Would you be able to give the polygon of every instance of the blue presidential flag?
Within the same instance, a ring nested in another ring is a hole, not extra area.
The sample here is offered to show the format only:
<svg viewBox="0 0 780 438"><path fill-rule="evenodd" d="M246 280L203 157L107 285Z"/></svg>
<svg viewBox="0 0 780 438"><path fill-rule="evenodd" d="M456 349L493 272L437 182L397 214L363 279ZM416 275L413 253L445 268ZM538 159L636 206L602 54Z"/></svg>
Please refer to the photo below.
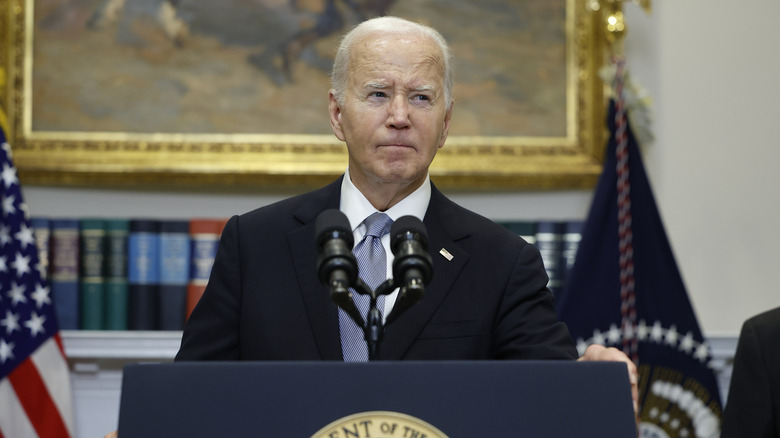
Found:
<svg viewBox="0 0 780 438"><path fill-rule="evenodd" d="M665 233L643 165L637 144L629 126L622 100L610 104L609 119L610 136L603 172L598 183L574 263L565 289L555 297L559 318L567 324L581 354L588 345L596 343L621 349L637 364L640 377L640 437L718 437L722 407L709 349L702 335Z"/></svg>

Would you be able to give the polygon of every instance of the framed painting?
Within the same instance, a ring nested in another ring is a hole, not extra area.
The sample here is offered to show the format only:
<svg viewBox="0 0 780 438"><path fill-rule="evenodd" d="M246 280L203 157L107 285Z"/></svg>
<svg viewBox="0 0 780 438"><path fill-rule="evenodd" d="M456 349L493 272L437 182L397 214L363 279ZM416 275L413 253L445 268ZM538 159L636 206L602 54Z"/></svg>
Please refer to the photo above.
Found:
<svg viewBox="0 0 780 438"><path fill-rule="evenodd" d="M591 187L600 173L604 136L603 86L597 72L601 65L603 44L594 17L580 0L225 0L213 3L194 0L6 0L0 12L3 28L1 55L5 60L1 92L17 166L24 181L33 184L269 187L318 186L342 173L346 165L346 146L331 133L327 112L328 75L339 36L364 18L388 13L431 25L442 33L453 48L456 84L454 89L455 107L449 139L432 164L431 178L441 186L468 189L550 189Z"/></svg>

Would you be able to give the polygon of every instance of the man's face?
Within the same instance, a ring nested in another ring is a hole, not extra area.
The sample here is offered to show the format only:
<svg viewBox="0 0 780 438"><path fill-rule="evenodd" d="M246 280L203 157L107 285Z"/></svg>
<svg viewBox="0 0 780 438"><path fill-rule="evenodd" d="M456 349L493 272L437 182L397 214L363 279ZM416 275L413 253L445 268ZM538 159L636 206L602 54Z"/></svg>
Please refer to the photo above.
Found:
<svg viewBox="0 0 780 438"><path fill-rule="evenodd" d="M341 106L331 92L329 103L332 128L336 136L348 145L350 174L357 188L380 184L398 184L418 187L427 175L427 170L438 149L442 147L447 137L452 108L446 108L443 87L443 62L438 46L427 38L415 36L386 35L377 37L369 37L355 43L350 58L349 75Z"/></svg>

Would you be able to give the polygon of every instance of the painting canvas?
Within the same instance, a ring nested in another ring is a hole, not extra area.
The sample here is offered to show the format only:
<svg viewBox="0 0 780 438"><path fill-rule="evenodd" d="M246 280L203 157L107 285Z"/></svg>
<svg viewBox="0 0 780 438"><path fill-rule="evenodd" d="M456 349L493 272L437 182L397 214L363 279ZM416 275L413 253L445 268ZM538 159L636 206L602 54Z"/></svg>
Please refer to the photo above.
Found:
<svg viewBox="0 0 780 438"><path fill-rule="evenodd" d="M440 31L452 47L455 63L455 111L445 157L434 162L434 170L453 181L478 174L491 165L473 154L539 156L534 167L551 155L578 158L592 167L586 172L592 180L594 154L586 150L583 125L589 119L578 111L590 111L599 96L583 84L585 47L572 47L578 35L573 28L588 23L582 16L575 20L575 3L569 0L228 0L213 2L192 0L28 0L24 2L26 46L18 49L28 61L18 74L25 83L21 107L15 109L21 148L34 153L76 150L95 173L131 174L143 170L119 166L114 172L100 167L98 162L111 164L111 153L144 151L139 163L154 164L154 152L177 152L185 168L160 170L164 173L203 170L211 160L194 154L202 150L223 151L221 172L274 173L274 168L230 169L230 154L240 153L243 160L278 161L278 155L308 154L318 148L329 167L325 175L343 166L344 148L331 134L327 111L330 67L341 35L365 18L389 13L426 24ZM311 174L310 157L299 156L298 166L275 169L288 176ZM463 160L475 163L475 167L456 168Z"/></svg>

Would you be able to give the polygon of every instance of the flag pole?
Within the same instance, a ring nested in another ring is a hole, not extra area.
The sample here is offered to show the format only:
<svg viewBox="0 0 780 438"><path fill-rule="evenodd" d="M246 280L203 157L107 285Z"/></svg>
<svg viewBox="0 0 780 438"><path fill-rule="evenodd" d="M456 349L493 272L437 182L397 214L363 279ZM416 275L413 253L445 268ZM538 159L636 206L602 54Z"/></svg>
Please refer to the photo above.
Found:
<svg viewBox="0 0 780 438"><path fill-rule="evenodd" d="M623 0L592 0L589 5L593 11L601 15L601 21L604 26L611 61L615 74L611 82L615 109L614 123L616 128L614 132L616 149L617 193L619 247L622 350L634 363L639 364L638 351L635 285L634 274L632 217L631 208L631 191L628 160L629 161L625 88L625 51L624 40L627 30L623 13ZM651 8L650 0L633 0L649 13Z"/></svg>

